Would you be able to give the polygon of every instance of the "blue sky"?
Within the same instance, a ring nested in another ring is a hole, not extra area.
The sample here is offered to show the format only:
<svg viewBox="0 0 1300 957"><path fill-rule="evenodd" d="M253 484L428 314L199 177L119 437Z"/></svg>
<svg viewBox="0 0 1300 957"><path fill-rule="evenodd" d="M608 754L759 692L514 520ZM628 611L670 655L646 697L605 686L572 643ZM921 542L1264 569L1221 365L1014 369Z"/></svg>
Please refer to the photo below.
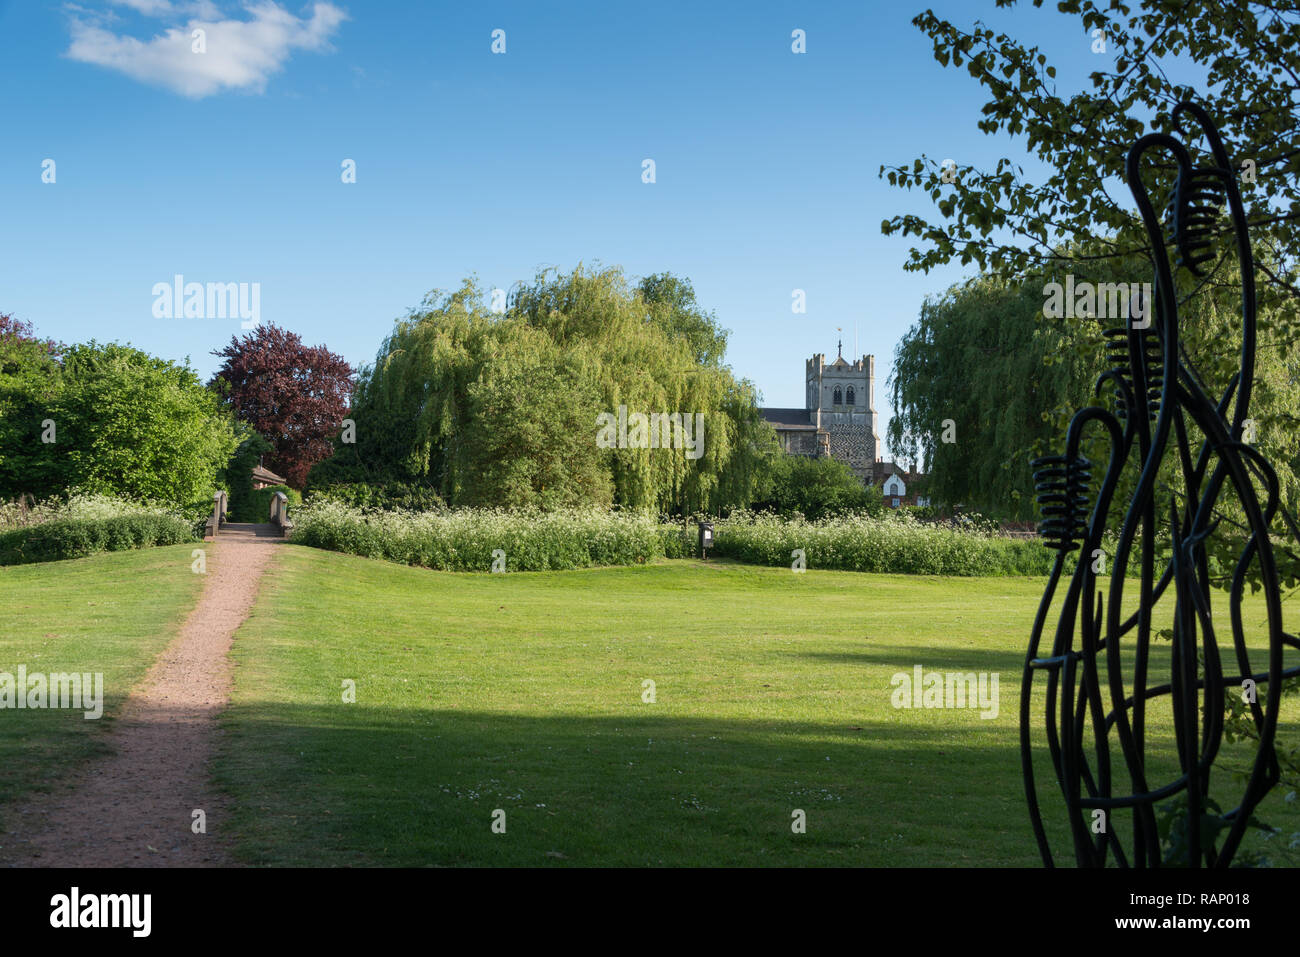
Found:
<svg viewBox="0 0 1300 957"><path fill-rule="evenodd" d="M176 360L188 357L206 378L217 365L210 353L240 331L237 319L155 319L153 285L183 273L187 281L261 283L261 316L361 363L370 361L393 322L432 288L454 288L472 272L487 289L532 277L540 267L617 263L632 277L665 270L691 278L701 302L732 332L727 361L761 388L766 405L803 406L803 359L817 351L833 357L842 326L846 353L875 353L882 437L889 412L885 383L894 349L925 298L962 277L957 267L925 275L902 272L908 241L880 235L880 221L898 212L930 212L927 200L892 189L876 175L880 164L906 162L921 154L990 166L1003 154L1021 159L1019 143L984 136L975 128L984 92L963 72L942 69L911 19L924 3L417 3L249 4L155 0L85 0L70 4L0 1L0 310L33 322L41 334L65 341L119 340ZM977 19L1045 49L1066 88L1098 65L1078 20L1026 6L999 12L992 1L929 4L964 27ZM210 34L201 69L188 46L196 23ZM806 31L807 54L791 53L791 30ZM357 183L340 182L343 159L357 162ZM506 54L491 53L492 30L506 30ZM790 310L795 288L806 290L807 313ZM641 182L644 158L656 161L656 183ZM46 158L56 160L56 183L40 181Z"/></svg>

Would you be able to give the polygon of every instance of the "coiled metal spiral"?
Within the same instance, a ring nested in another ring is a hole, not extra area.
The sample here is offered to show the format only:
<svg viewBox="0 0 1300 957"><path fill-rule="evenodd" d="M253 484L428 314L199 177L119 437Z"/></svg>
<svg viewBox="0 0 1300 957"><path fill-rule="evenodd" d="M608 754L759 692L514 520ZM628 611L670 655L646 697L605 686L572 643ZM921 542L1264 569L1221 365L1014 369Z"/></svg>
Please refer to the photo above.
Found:
<svg viewBox="0 0 1300 957"><path fill-rule="evenodd" d="M1078 547L1085 534L1090 502L1091 463L1086 457L1057 455L1038 458L1033 461L1036 500L1042 517L1037 531L1048 548L1064 551L1071 551Z"/></svg>
<svg viewBox="0 0 1300 957"><path fill-rule="evenodd" d="M1203 276L1200 265L1215 258L1212 233L1226 199L1220 171L1211 167L1180 170L1170 205L1173 233L1179 254L1177 264L1186 268L1197 277Z"/></svg>
<svg viewBox="0 0 1300 957"><path fill-rule="evenodd" d="M1163 349L1158 337L1149 331L1139 332L1145 370L1147 414L1153 422L1158 416L1164 376L1163 365ZM1113 371L1123 379L1135 401L1140 401L1135 394L1135 377L1132 370L1128 344L1128 330L1122 327L1104 329L1106 358ZM1114 394L1116 417L1123 421L1128 415L1127 403L1122 392L1117 387Z"/></svg>
<svg viewBox="0 0 1300 957"><path fill-rule="evenodd" d="M1121 326L1103 330L1106 360L1113 372L1131 392L1133 386L1128 351L1127 330ZM1122 421L1127 417L1127 400L1123 389L1116 383L1113 394L1115 416Z"/></svg>

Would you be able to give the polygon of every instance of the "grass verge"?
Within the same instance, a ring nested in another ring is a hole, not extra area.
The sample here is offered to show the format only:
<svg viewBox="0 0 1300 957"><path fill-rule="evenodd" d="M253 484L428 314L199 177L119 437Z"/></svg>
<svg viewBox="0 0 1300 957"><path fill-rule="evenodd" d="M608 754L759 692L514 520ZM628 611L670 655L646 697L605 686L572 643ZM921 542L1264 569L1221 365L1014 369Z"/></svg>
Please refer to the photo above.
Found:
<svg viewBox="0 0 1300 957"><path fill-rule="evenodd" d="M20 664L30 673L84 672L103 673L104 717L88 721L81 710L0 708L0 826L8 803L45 789L60 776L74 773L83 760L102 751L108 730L126 697L158 654L172 640L197 599L204 579L191 571L190 544L112 553L62 562L0 568L0 672L15 675Z"/></svg>

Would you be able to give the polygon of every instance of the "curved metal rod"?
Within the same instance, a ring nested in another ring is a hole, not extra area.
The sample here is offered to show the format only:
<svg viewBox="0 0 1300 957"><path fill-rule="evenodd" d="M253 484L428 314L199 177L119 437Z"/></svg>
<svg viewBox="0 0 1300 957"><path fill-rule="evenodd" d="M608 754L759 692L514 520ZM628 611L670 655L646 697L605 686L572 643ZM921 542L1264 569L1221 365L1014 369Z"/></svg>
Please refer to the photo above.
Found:
<svg viewBox="0 0 1300 957"><path fill-rule="evenodd" d="M1182 117L1194 118L1208 144L1214 165L1195 168L1189 148L1173 136L1154 132L1135 141L1126 158L1125 175L1146 231L1154 272L1155 295L1148 305L1149 327L1128 317L1123 329L1107 329L1108 353L1118 365L1095 380L1094 393L1112 386L1118 411L1082 408L1069 424L1064 454L1034 461L1036 488L1044 518L1039 531L1058 552L1031 630L1021 685L1020 732L1022 775L1036 842L1047 867L1054 861L1034 779L1031 704L1037 672L1046 672L1045 731L1049 757L1063 798L1077 864L1103 867L1112 853L1119 866L1158 866L1164 863L1155 818L1155 802L1185 795L1185 831L1190 864L1228 867L1259 803L1281 776L1273 746L1282 696L1276 692L1249 706L1257 747L1241 804L1218 818L1226 828L1221 841L1202 841L1201 825L1223 739L1227 689L1248 679L1274 688L1300 673L1300 665L1284 668L1283 649L1300 647L1300 639L1283 629L1280 588L1270 529L1279 511L1291 536L1300 542L1300 527L1281 503L1277 474L1259 452L1241 441L1253 387L1257 334L1253 257L1239 190L1218 132L1201 107L1183 102L1172 113L1177 132ZM1208 227L1225 198L1230 211L1242 277L1242 348L1239 367L1220 399L1211 401L1179 336L1177 291L1161 224L1143 180L1144 157L1154 149L1170 154L1176 166L1172 221L1181 264L1199 277L1199 265L1214 259ZM1154 787L1146 779L1146 702L1168 695L1179 775ZM1244 536L1227 591L1229 631L1222 637L1214 622L1209 542L1223 528L1240 528ZM1267 665L1262 671L1252 665L1242 610L1246 578L1257 570L1266 611ZM1130 460L1138 475L1124 507L1105 595L1092 561L1110 519L1114 494ZM1152 686L1148 680L1154 613L1162 599L1172 599L1169 681ZM1085 429L1095 421L1105 426L1111 450L1093 502L1090 465L1080 454ZM1097 810L1132 812L1131 857L1110 824L1094 835L1085 817ZM1050 655L1040 656L1040 647L1070 552L1079 550L1061 599ZM1157 523L1157 481L1170 463L1181 472L1181 494L1169 491L1167 517ZM1132 793L1114 794L1113 748L1121 754ZM1121 616L1131 564L1138 577L1137 607L1130 617ZM1157 575L1157 545L1166 524L1169 555ZM1229 635L1239 677L1223 674ZM1233 520L1218 504L1230 495L1244 523ZM1203 436L1193 457L1191 427Z"/></svg>

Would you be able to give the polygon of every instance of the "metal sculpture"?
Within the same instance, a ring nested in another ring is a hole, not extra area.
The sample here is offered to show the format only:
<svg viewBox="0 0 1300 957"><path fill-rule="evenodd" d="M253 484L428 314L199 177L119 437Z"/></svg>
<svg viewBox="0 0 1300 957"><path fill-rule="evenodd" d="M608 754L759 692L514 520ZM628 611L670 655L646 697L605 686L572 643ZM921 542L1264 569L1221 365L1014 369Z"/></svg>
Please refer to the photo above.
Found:
<svg viewBox="0 0 1300 957"><path fill-rule="evenodd" d="M1184 101L1172 113L1176 131L1186 115L1195 120L1209 149L1209 165L1195 167L1190 149L1172 135L1149 134L1136 141L1127 155L1126 177L1146 229L1154 266L1154 295L1140 319L1131 312L1123 328L1106 330L1113 368L1099 378L1096 390L1113 389L1114 409L1087 407L1076 413L1067 431L1065 453L1032 462L1042 517L1039 532L1058 553L1034 623L1022 683L1020 718L1022 769L1032 825L1045 865L1054 861L1034 780L1031 701L1036 679L1045 678L1046 743L1067 812L1075 859L1078 866L1159 866L1173 862L1162 849L1156 805L1178 818L1182 864L1227 867L1259 803L1280 777L1273 744L1281 694L1264 693L1300 671L1284 667L1284 647L1300 648L1300 640L1284 631L1277 564L1269 528L1279 513L1293 538L1300 532L1279 500L1277 475L1262 455L1243 439L1253 385L1256 332L1254 267L1246 220L1232 165L1213 123L1200 107ZM1225 200L1241 274L1243 327L1240 366L1221 398L1213 400L1180 342L1175 267L1199 278L1214 253ZM1226 694L1255 688L1248 707L1257 733L1257 747L1239 806L1223 813L1209 797L1209 779L1223 738ZM1206 543L1225 527L1238 529L1240 548L1226 598L1233 649L1219 648L1223 614L1215 619ZM1161 224L1141 177L1144 156L1155 150L1178 167L1167 218L1178 261L1171 265ZM1254 568L1267 614L1267 660L1252 664L1241 610L1245 584ZM1171 726L1179 767L1162 783L1148 761L1148 741ZM1094 493L1094 466L1080 451L1090 426L1109 444L1109 460ZM1076 550L1049 655L1039 652L1057 589ZM1153 630L1163 622L1170 641L1166 673L1155 675L1152 654ZM1096 560L1111 516L1118 533L1108 575ZM1137 476L1122 512L1114 500L1124 476ZM1181 475L1167 487L1159 485L1156 475L1167 461ZM1149 722L1157 703L1170 708ZM1235 495L1236 508L1222 507L1227 495Z"/></svg>

